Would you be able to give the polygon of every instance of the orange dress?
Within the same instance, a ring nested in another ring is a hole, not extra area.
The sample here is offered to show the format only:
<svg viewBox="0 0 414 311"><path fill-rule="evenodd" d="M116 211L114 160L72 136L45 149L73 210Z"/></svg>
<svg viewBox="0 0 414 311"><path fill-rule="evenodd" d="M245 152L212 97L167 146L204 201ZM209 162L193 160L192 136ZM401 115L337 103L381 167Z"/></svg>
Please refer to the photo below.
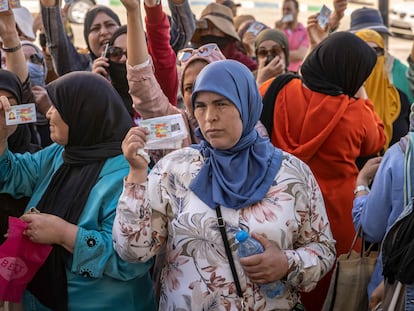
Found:
<svg viewBox="0 0 414 311"><path fill-rule="evenodd" d="M301 79L293 79L280 90L276 99L273 118L274 122L271 136L271 140L274 145L296 156L309 165L318 182L324 197L327 212L336 245L338 255L348 251L355 233L352 219L353 193L358 173L358 169L355 162L358 157L371 155L377 153L384 146L385 138L382 122L375 112L372 102L368 100L352 98L346 95L332 96L315 92L303 86ZM325 297L330 277L330 275L317 285L324 288L319 294L314 289L311 296L312 305L305 305L308 311L314 305L314 309L319 311ZM262 97L273 80L268 80L259 87Z"/></svg>

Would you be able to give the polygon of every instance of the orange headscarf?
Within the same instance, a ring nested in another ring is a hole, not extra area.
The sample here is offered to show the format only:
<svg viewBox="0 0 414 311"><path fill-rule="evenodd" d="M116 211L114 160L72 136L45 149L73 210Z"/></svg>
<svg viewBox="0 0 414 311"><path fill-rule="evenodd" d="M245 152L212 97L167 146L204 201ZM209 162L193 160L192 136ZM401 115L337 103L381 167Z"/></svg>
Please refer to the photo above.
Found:
<svg viewBox="0 0 414 311"><path fill-rule="evenodd" d="M377 58L377 62L369 77L366 80L365 88L368 96L372 101L376 112L384 123L384 129L386 136L386 143L384 148L387 149L393 133L393 123L399 116L401 108L401 104L399 94L397 90L389 80L385 65L385 56L380 54ZM380 34L373 30L369 29L364 29L356 32L356 35L366 42L374 43L379 47L384 49L384 42Z"/></svg>

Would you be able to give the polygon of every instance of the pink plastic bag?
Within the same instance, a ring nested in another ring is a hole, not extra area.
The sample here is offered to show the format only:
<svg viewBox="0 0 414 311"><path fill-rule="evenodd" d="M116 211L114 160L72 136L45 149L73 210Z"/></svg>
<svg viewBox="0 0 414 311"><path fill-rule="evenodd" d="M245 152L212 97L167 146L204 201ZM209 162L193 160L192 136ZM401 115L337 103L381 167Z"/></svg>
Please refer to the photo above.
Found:
<svg viewBox="0 0 414 311"><path fill-rule="evenodd" d="M9 217L8 239L0 246L0 300L15 302L19 302L25 289L38 270L47 258L53 247L49 245L35 243L29 240L30 239L22 234L27 226L25 222L18 218L13 217Z"/></svg>

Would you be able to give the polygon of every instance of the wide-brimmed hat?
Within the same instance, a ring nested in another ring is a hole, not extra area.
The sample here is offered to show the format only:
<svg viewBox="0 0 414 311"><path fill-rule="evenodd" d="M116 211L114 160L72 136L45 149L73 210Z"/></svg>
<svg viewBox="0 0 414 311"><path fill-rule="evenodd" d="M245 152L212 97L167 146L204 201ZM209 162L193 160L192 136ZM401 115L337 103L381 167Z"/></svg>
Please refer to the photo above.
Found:
<svg viewBox="0 0 414 311"><path fill-rule="evenodd" d="M349 32L355 32L362 29L371 29L376 31L380 33L384 33L389 35L393 35L392 34L385 25L379 10L371 8L363 7L352 12L351 17L350 27Z"/></svg>
<svg viewBox="0 0 414 311"><path fill-rule="evenodd" d="M233 15L232 11L229 7L213 2L206 6L202 12L198 23L191 40L192 43L199 44L200 42L200 33L202 29L200 21L205 20L209 21L216 27L228 36L233 38L239 41L240 39L235 29L233 22Z"/></svg>
<svg viewBox="0 0 414 311"><path fill-rule="evenodd" d="M25 7L21 6L21 7L12 9L17 27L26 38L33 41L37 38L36 37L33 31L33 18L29 10Z"/></svg>

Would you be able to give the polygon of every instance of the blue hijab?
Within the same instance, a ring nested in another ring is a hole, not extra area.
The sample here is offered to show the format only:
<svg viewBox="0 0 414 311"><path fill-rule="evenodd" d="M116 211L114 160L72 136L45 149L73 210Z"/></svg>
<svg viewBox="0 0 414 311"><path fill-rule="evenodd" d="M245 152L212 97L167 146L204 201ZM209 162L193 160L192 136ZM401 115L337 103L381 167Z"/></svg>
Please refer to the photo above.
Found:
<svg viewBox="0 0 414 311"><path fill-rule="evenodd" d="M220 205L234 209L239 209L251 205L260 201L264 198L281 166L282 152L271 144L268 138L264 138L259 135L255 128L262 111L262 101L256 83L252 74L246 66L234 60L223 60L211 63L202 69L195 82L192 97L192 104L194 110L194 103L198 93L203 91L212 92L224 96L234 104L240 113L243 129L241 137L235 146L227 150L218 150L214 148L205 140L199 128L195 131L201 140L200 144L192 147L200 149L205 161L199 172L190 184L190 189L206 204L213 209Z"/></svg>

